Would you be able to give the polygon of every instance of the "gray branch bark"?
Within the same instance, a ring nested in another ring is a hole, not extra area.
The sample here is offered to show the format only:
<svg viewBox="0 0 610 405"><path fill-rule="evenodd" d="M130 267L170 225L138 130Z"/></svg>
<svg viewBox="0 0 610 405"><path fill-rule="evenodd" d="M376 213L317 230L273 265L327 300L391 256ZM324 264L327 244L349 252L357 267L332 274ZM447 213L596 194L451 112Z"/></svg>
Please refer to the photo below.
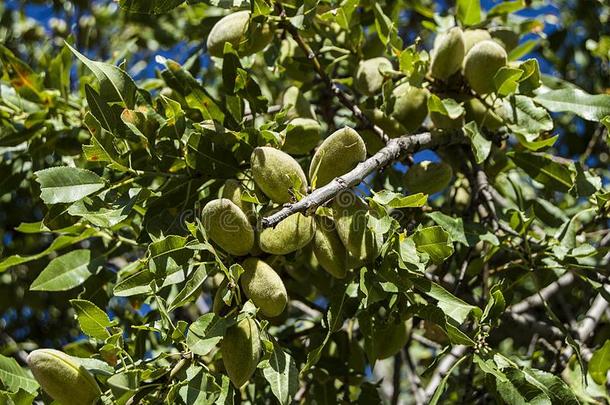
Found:
<svg viewBox="0 0 610 405"><path fill-rule="evenodd" d="M466 138L459 132L448 134L433 134L429 132L426 132L392 139L386 145L370 158L360 163L351 171L335 179L324 186L317 189L299 201L293 204L286 204L282 209L271 215L262 219L262 227L272 227L293 214L300 212L307 214L313 213L316 208L328 202L341 192L358 185L369 175L395 161L402 155L406 153L413 153L421 149L431 149L439 146L466 142Z"/></svg>

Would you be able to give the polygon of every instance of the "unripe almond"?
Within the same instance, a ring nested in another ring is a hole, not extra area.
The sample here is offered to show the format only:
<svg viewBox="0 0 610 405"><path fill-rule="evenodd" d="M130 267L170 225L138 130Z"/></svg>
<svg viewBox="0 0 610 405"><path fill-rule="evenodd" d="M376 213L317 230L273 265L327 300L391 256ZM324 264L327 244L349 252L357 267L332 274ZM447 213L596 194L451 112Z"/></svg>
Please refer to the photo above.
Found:
<svg viewBox="0 0 610 405"><path fill-rule="evenodd" d="M384 79L382 72L392 69L392 63L387 59L383 57L377 57L371 59L360 61L355 77L354 85L362 93L369 96L374 95L381 89Z"/></svg>
<svg viewBox="0 0 610 405"><path fill-rule="evenodd" d="M347 191L338 195L333 202L332 207L334 220L336 225L337 232L343 244L351 255L358 261L369 262L373 260L379 256L381 246L383 242L382 236L375 233L368 226L368 216L367 218L368 207L365 202L351 191Z"/></svg>
<svg viewBox="0 0 610 405"><path fill-rule="evenodd" d="M492 109L488 109L479 99L473 98L464 102L464 106L466 114L465 117L467 122L472 121L476 122L479 128L486 128L492 131L496 130L503 126L503 121Z"/></svg>
<svg viewBox="0 0 610 405"><path fill-rule="evenodd" d="M39 349L30 353L27 359L28 364L35 378L45 392L55 400L62 404L68 405L92 405L101 397L101 391L93 376L74 358L60 351L52 349Z"/></svg>
<svg viewBox="0 0 610 405"><path fill-rule="evenodd" d="M392 112L392 116L405 128L408 133L412 133L418 130L427 116L428 112L427 101L429 93L427 89L412 86L408 83L403 83L395 88L393 93L395 101Z"/></svg>
<svg viewBox="0 0 610 405"><path fill-rule="evenodd" d="M330 218L322 217L318 217L316 231L313 241L313 251L321 267L330 274L335 277L341 279L345 277L349 268L349 255L338 234L334 223Z"/></svg>
<svg viewBox="0 0 610 405"><path fill-rule="evenodd" d="M464 61L464 76L474 91L479 94L487 94L495 91L494 77L498 70L506 65L507 61L507 54L503 47L491 40L485 40L473 46L468 53Z"/></svg>
<svg viewBox="0 0 610 405"><path fill-rule="evenodd" d="M316 120L308 118L295 118L289 122L285 132L284 142L282 146L282 150L290 154L297 155L301 155L309 153L319 142L322 129L321 125Z"/></svg>
<svg viewBox="0 0 610 405"><path fill-rule="evenodd" d="M292 106L287 112L287 116L290 118L298 118L296 117L316 119L315 115L309 102L305 97L302 92L299 88L295 86L290 86L284 93L282 101L283 106L291 105Z"/></svg>
<svg viewBox="0 0 610 405"><path fill-rule="evenodd" d="M211 56L222 57L224 53L224 46L227 41L243 56L251 55L265 48L273 38L273 32L268 24L255 28L253 32L249 32L250 18L251 12L246 10L233 13L223 17L214 25L207 38L207 46L208 52ZM247 37L252 34L252 38Z"/></svg>
<svg viewBox="0 0 610 405"><path fill-rule="evenodd" d="M254 149L251 158L251 163L252 175L257 185L267 197L278 203L285 203L290 201L292 197L291 191L295 185L298 185L298 191L304 194L307 187L307 179L299 163L286 153L271 147L258 147Z"/></svg>
<svg viewBox="0 0 610 405"><path fill-rule="evenodd" d="M225 182L222 194L222 198L228 199L241 209L246 215L250 220L254 219L255 212L254 211L254 204L250 202L243 200L242 197L245 193L245 189L239 181L234 179L230 179Z"/></svg>
<svg viewBox="0 0 610 405"><path fill-rule="evenodd" d="M232 255L241 256L247 254L252 248L254 244L254 231L247 217L241 209L230 200L222 198L210 201L205 206L202 211L202 222L209 238L227 252Z"/></svg>
<svg viewBox="0 0 610 405"><path fill-rule="evenodd" d="M350 171L360 162L366 159L366 146L363 140L355 130L349 127L345 127L336 131L324 140L314 155L312 159L309 171L309 177L313 184L315 177L315 187L321 187L327 184L335 178L340 176Z"/></svg>
<svg viewBox="0 0 610 405"><path fill-rule="evenodd" d="M373 109L367 109L363 111L366 117L372 122L380 128L391 138L398 137L407 134L406 130L397 120L390 116L384 114L384 112L377 108Z"/></svg>
<svg viewBox="0 0 610 405"><path fill-rule="evenodd" d="M465 54L467 54L470 49L475 45L480 42L486 40L491 40L492 38L490 34L487 30L479 29L474 29L472 30L467 30L463 32L465 47Z"/></svg>
<svg viewBox="0 0 610 405"><path fill-rule="evenodd" d="M315 232L315 220L310 216L306 216L300 213L296 213L284 219L274 227L269 227L262 230L259 235L259 245L262 251L276 255L285 255L291 253L304 247L313 239ZM270 215L277 210L273 210L266 215Z"/></svg>
<svg viewBox="0 0 610 405"><path fill-rule="evenodd" d="M287 292L284 284L282 280L275 270L265 262L257 258L248 258L242 264L244 272L240 278L240 282L246 295L260 310L263 315L267 317L276 317L282 313L287 303Z"/></svg>
<svg viewBox="0 0 610 405"><path fill-rule="evenodd" d="M438 35L435 41L430 68L431 75L437 79L446 80L455 73L460 70L465 54L465 44L462 30L458 27L454 27L445 33Z"/></svg>
<svg viewBox="0 0 610 405"><path fill-rule="evenodd" d="M404 178L405 185L410 193L424 193L430 195L441 191L447 187L453 176L453 171L450 165L443 162L423 161L409 168Z"/></svg>
<svg viewBox="0 0 610 405"><path fill-rule="evenodd" d="M411 319L394 324L390 324L376 329L374 345L377 359L384 359L392 356L399 352L404 347L407 342L410 328L411 328Z"/></svg>
<svg viewBox="0 0 610 405"><path fill-rule="evenodd" d="M258 327L253 319L245 318L235 325L227 329L221 343L221 350L224 366L229 377L234 386L239 388L245 384L251 377L255 371L260 359L261 345Z"/></svg>

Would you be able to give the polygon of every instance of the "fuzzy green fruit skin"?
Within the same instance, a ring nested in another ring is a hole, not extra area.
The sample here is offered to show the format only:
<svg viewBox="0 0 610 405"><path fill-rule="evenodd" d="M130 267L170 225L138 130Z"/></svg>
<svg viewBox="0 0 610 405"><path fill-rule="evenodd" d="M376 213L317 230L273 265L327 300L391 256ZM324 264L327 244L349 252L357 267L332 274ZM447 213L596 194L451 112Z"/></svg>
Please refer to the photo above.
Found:
<svg viewBox="0 0 610 405"><path fill-rule="evenodd" d="M234 386L238 388L242 387L251 377L255 371L260 359L261 347L259 331L255 321L249 318L245 318L234 326L227 329L223 338L220 348L222 355L224 366L229 377Z"/></svg>
<svg viewBox="0 0 610 405"><path fill-rule="evenodd" d="M473 46L466 56L464 63L464 75L469 84L474 91L479 94L487 94L495 91L494 77L498 70L506 65L507 61L507 53L500 45L493 41L485 40Z"/></svg>
<svg viewBox="0 0 610 405"><path fill-rule="evenodd" d="M229 42L237 50L240 52L240 56L247 56L257 52L265 48L273 38L273 32L267 24L251 33L254 38L252 39L247 38L250 19L250 11L240 11L228 15L220 19L212 28L207 39L207 46L208 52L211 56L222 57L224 53L224 43ZM244 47L240 49L241 43L245 43Z"/></svg>
<svg viewBox="0 0 610 405"><path fill-rule="evenodd" d="M464 121L464 116L462 115L454 119L453 119L448 116L435 111L430 112L430 118L436 128L441 129L459 129L463 127Z"/></svg>
<svg viewBox="0 0 610 405"><path fill-rule="evenodd" d="M430 68L431 75L435 78L446 81L451 76L460 70L465 54L465 43L462 30L458 27L454 27L445 33L439 35L435 43Z"/></svg>
<svg viewBox="0 0 610 405"><path fill-rule="evenodd" d="M515 32L512 29L500 27L490 30L490 35L494 40L502 45L505 50L510 51L517 47L519 43L520 36Z"/></svg>
<svg viewBox="0 0 610 405"><path fill-rule="evenodd" d="M410 193L424 193L430 195L441 191L447 187L453 176L453 171L450 165L443 162L436 162L424 161L410 167L405 175L404 180L405 185Z"/></svg>
<svg viewBox="0 0 610 405"><path fill-rule="evenodd" d="M309 118L295 118L289 122L286 130L284 143L282 146L282 150L293 155L300 155L307 154L312 150L313 150L320 140L322 129L321 125L316 120Z"/></svg>
<svg viewBox="0 0 610 405"><path fill-rule="evenodd" d="M349 253L357 260L363 262L371 262L379 256L381 246L383 241L381 236L376 234L368 228L368 222L367 218L368 206L361 198L357 196L351 191L347 191L338 195L333 202L332 209L337 232L341 241Z"/></svg>
<svg viewBox="0 0 610 405"><path fill-rule="evenodd" d="M427 101L429 93L427 89L420 88L412 86L408 83L403 83L395 88L393 93L396 98L392 113L392 117L396 119L406 130L409 134L418 130L424 121L428 113Z"/></svg>
<svg viewBox="0 0 610 405"><path fill-rule="evenodd" d="M376 336L374 344L377 359L381 360L392 356L399 352L404 347L408 340L411 321L408 320L397 324L387 325L378 329L375 334Z"/></svg>
<svg viewBox="0 0 610 405"><path fill-rule="evenodd" d="M313 239L316 229L314 217L306 216L300 213L296 213L281 221L274 227L265 228L259 235L259 245L262 251L276 255L285 255L291 253L304 247Z"/></svg>
<svg viewBox="0 0 610 405"><path fill-rule="evenodd" d="M385 114L380 109L377 108L373 109L367 109L363 111L366 117L379 127L391 138L395 138L406 134L407 130L394 118Z"/></svg>
<svg viewBox="0 0 610 405"><path fill-rule="evenodd" d="M335 224L331 219L323 217L319 217L315 235L313 241L313 251L321 267L335 278L344 279L349 268L349 255L347 251L335 229Z"/></svg>
<svg viewBox="0 0 610 405"><path fill-rule="evenodd" d="M240 182L234 179L230 179L225 182L223 190L221 197L230 200L243 211L250 220L254 219L255 212L254 209L254 204L243 200L241 195L245 195L244 188Z"/></svg>
<svg viewBox="0 0 610 405"><path fill-rule="evenodd" d="M315 182L316 187L321 187L327 184L335 178L344 174L351 170L360 162L365 160L366 156L366 146L363 140L355 130L349 127L345 127L336 131L324 140L314 155L312 159L309 171L309 178L313 181L313 177L317 178Z"/></svg>
<svg viewBox="0 0 610 405"><path fill-rule="evenodd" d="M392 69L392 63L387 59L383 57L377 57L371 59L360 61L355 77L354 83L356 88L362 93L369 96L375 95L382 88L384 77L381 72Z"/></svg>
<svg viewBox="0 0 610 405"><path fill-rule="evenodd" d="M475 98L473 98L464 102L464 106L466 113L465 117L467 122L469 121L473 121L477 124L479 128L485 128L494 131L503 126L503 121L495 112L490 110L479 100Z"/></svg>
<svg viewBox="0 0 610 405"><path fill-rule="evenodd" d="M60 351L51 349L39 349L30 353L27 359L28 364L35 378L45 392L55 400L64 405L92 405L101 397L101 391L93 376L72 357Z"/></svg>
<svg viewBox="0 0 610 405"><path fill-rule="evenodd" d="M245 213L229 199L221 198L208 202L202 210L202 223L210 239L231 255L240 256L247 254L252 248L254 244L254 231Z"/></svg>
<svg viewBox="0 0 610 405"><path fill-rule="evenodd" d="M467 54L470 49L475 45L480 42L486 40L491 40L492 38L490 34L487 30L479 29L475 29L473 30L467 30L463 32L465 47L465 53Z"/></svg>
<svg viewBox="0 0 610 405"><path fill-rule="evenodd" d="M315 119L315 115L312 110L311 104L309 102L304 96L300 89L295 86L290 86L284 93L282 100L282 105L285 106L289 105L293 106L287 111L287 116L290 118L308 118Z"/></svg>
<svg viewBox="0 0 610 405"><path fill-rule="evenodd" d="M254 149L251 158L251 166L253 179L257 185L267 197L278 203L285 203L290 201L292 197L290 191L295 184L294 178L300 180L300 187L298 191L304 194L307 187L307 180L302 168L290 155L277 149L270 147L258 147Z"/></svg>
<svg viewBox="0 0 610 405"><path fill-rule="evenodd" d="M284 284L281 278L272 267L262 260L255 258L248 258L241 264L245 271L239 279L246 295L260 310L263 315L271 318L280 315L283 311L287 303L287 292Z"/></svg>

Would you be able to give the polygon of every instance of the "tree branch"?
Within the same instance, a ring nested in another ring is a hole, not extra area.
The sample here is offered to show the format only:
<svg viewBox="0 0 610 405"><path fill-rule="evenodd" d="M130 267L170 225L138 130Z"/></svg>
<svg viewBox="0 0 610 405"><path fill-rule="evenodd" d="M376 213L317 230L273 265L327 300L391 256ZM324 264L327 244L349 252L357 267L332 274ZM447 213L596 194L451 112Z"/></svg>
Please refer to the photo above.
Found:
<svg viewBox="0 0 610 405"><path fill-rule="evenodd" d="M576 279L572 272L567 272L554 282L548 285L536 293L509 307L510 311L516 314L520 314L526 312L530 309L542 305L544 300L547 300L562 288L571 284Z"/></svg>
<svg viewBox="0 0 610 405"><path fill-rule="evenodd" d="M412 153L422 149L431 149L439 146L466 142L466 138L459 132L444 135L425 132L420 134L408 135L392 139L372 157L360 163L351 171L333 180L324 186L317 189L299 201L293 204L286 204L282 209L271 215L262 219L261 227L272 227L291 215L300 212L308 214L314 212L316 208L331 200L342 191L347 190L361 183L368 175L398 159L403 153Z"/></svg>
<svg viewBox="0 0 610 405"><path fill-rule="evenodd" d="M314 69L319 76L331 92L331 93L335 95L344 106L350 110L357 119L361 121L366 128L372 129L375 133L384 143L388 142L389 138L382 129L374 124L362 111L356 104L351 101L348 97L339 87L327 74L321 64L315 53L307 43L303 39L299 33L297 28L293 26L290 22L285 21L283 26L290 34L311 62Z"/></svg>

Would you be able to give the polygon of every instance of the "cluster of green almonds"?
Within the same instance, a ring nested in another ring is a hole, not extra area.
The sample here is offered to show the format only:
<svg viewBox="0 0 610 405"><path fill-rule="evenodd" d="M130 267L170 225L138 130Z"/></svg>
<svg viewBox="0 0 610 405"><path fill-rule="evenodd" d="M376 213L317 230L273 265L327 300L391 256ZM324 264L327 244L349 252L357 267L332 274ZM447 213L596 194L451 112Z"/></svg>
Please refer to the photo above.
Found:
<svg viewBox="0 0 610 405"><path fill-rule="evenodd" d="M387 133L390 138L416 132L422 125L428 115L437 129L455 129L460 128L469 121L475 121L480 128L496 130L503 125L500 106L480 101L495 90L494 77L501 68L507 65L507 50L514 46L518 38L515 33L499 29L490 32L482 29L463 30L457 26L436 36L432 53L429 75L433 80L455 84L463 81L477 95L468 95L468 90L452 96L463 108L462 115L450 117L437 111L429 111L428 104L430 92L424 84L413 84L408 81L398 84L392 91L394 102L386 105L385 113L378 108L363 108L368 118ZM362 95L371 96L379 94L384 83L391 75L392 63L384 57L375 57L360 62L354 77L354 86Z"/></svg>
<svg viewBox="0 0 610 405"><path fill-rule="evenodd" d="M309 216L297 213L279 222L275 227L263 228L257 225L259 219L272 214L284 204L294 200L295 196L305 194L309 188L321 187L349 171L366 158L366 148L363 140L355 130L345 126L331 134L320 144L311 158L307 174L296 159L284 151L289 134L294 128L288 129L281 149L268 146L258 147L253 150L250 163L250 173L253 183L230 180L225 183L220 198L209 201L202 210L202 223L209 240L225 252L236 257L245 271L238 280L244 295L258 308L261 315L267 318L276 318L284 312L288 300L286 288L281 276L272 266L278 256L287 255L310 246L320 267L336 278L344 278L349 270L361 264L374 260L380 253L382 239L367 226L368 205L353 192L347 192L337 197L331 206L332 214ZM260 354L259 331L255 321L249 318L229 328L221 346L224 366L234 385L239 387L247 381L255 370ZM228 309L220 295L226 292L227 282L226 278L214 298L214 311L223 315ZM261 207L251 202L246 185L253 188L252 192L268 203ZM292 142L302 144L297 138L306 137L308 131L302 131ZM313 149L320 140L320 131L316 131L316 143L312 138Z"/></svg>
<svg viewBox="0 0 610 405"><path fill-rule="evenodd" d="M33 375L41 387L49 396L62 405L92 405L97 403L102 393L94 377L81 365L77 359L60 351L52 349L39 349L31 352L27 359L28 364Z"/></svg>
<svg viewBox="0 0 610 405"><path fill-rule="evenodd" d="M240 56L247 56L262 50L270 43L273 38L273 27L266 23L262 24L251 23L251 11L241 11L229 14L220 19L212 28L207 39L207 48L210 55L216 57L223 57L224 51L225 43L230 43Z"/></svg>

